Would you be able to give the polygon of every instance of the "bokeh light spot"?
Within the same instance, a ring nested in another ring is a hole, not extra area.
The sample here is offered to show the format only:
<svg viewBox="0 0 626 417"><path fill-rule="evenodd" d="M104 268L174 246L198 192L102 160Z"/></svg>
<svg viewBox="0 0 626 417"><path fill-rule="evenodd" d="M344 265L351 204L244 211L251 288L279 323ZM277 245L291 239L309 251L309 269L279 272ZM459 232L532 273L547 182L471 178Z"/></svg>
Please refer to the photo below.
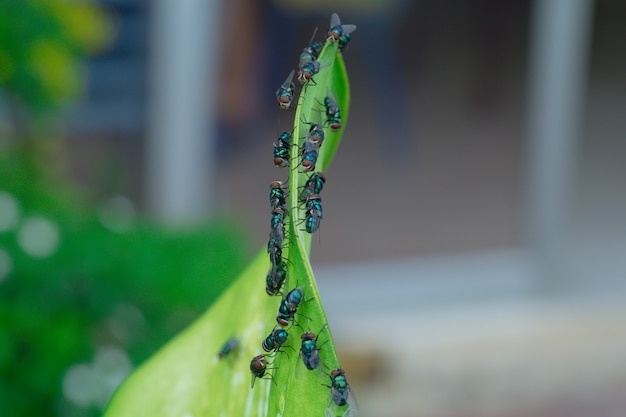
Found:
<svg viewBox="0 0 626 417"><path fill-rule="evenodd" d="M95 385L95 379L91 367L86 364L78 364L70 367L67 372L63 381L63 392L66 398L78 406L87 407L93 402L97 388Z"/></svg>
<svg viewBox="0 0 626 417"><path fill-rule="evenodd" d="M100 220L103 225L113 231L119 233L129 232L134 226L136 217L136 210L132 202L127 198L119 195L111 198L101 206L98 215Z"/></svg>
<svg viewBox="0 0 626 417"><path fill-rule="evenodd" d="M89 364L76 364L71 366L66 373L63 382L63 392L65 397L74 404L81 407L98 406L103 409L111 396L120 383L130 374L132 367L128 354L119 348L111 346L105 346L97 350L93 363Z"/></svg>
<svg viewBox="0 0 626 417"><path fill-rule="evenodd" d="M31 217L24 221L18 233L18 241L23 250L31 256L40 258L51 255L57 248L59 241L59 232L56 224L48 220L41 217Z"/></svg>
<svg viewBox="0 0 626 417"><path fill-rule="evenodd" d="M96 393L95 402L101 407L105 406L113 392L132 370L132 366L127 353L119 348L111 346L99 348L96 354L92 369L97 382L98 389Z"/></svg>

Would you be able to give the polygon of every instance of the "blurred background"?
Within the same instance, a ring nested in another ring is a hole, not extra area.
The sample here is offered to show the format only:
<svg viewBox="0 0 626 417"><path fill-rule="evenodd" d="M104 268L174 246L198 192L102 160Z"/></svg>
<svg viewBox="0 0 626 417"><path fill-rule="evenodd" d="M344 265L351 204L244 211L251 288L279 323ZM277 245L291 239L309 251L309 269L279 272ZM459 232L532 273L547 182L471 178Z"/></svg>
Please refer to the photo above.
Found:
<svg viewBox="0 0 626 417"><path fill-rule="evenodd" d="M268 183L288 176L270 163L273 138L289 127L294 113L278 110L274 95L317 26L324 33L331 11L359 27L344 54L351 82L352 103L342 145L326 176L324 222L313 243L313 264L340 356L360 404L360 416L619 416L626 416L626 191L626 120L622 115L626 104L626 3L618 0L334 1L245 0L172 2L167 0L35 1L0 0L0 416L99 416L111 392L130 371L201 313L267 240Z"/></svg>

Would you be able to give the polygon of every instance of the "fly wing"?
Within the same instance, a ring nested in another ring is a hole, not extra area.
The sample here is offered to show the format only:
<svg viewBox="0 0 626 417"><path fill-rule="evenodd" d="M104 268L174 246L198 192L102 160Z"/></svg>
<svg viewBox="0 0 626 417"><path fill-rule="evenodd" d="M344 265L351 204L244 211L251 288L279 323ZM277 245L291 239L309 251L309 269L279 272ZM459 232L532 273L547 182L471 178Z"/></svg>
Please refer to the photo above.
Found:
<svg viewBox="0 0 626 417"><path fill-rule="evenodd" d="M343 395L333 388L331 388L331 395L325 411L326 417L343 417L345 412L340 410L342 408L346 406L339 406L335 403L338 402L337 396L341 397Z"/></svg>
<svg viewBox="0 0 626 417"><path fill-rule="evenodd" d="M339 17L337 13L332 13L330 19L330 28L332 28L336 26L341 25L341 22Z"/></svg>
<svg viewBox="0 0 626 417"><path fill-rule="evenodd" d="M331 395L325 411L326 416L329 417L336 417L336 416L333 410L334 410L338 407L335 404L333 400L333 396L335 391L332 387L331 390Z"/></svg>
<svg viewBox="0 0 626 417"><path fill-rule="evenodd" d="M284 88L284 89L288 89L291 85L293 78L295 74L295 70L293 68L285 80L283 84L280 86Z"/></svg>
<svg viewBox="0 0 626 417"><path fill-rule="evenodd" d="M316 69L319 73L319 69L328 67L330 64L330 60L324 60L320 61L316 61Z"/></svg>
<svg viewBox="0 0 626 417"><path fill-rule="evenodd" d="M352 392L349 385L348 385L345 391L341 392L333 387L330 388L331 394L326 410L326 415L336 417L345 417L353 415L358 411L358 404L355 397ZM346 410L342 412L338 411L347 406ZM338 403L343 403L344 405L339 406Z"/></svg>
<svg viewBox="0 0 626 417"><path fill-rule="evenodd" d="M350 386L348 385L345 395L347 396L347 403L349 407L346 411L347 414L350 409L353 413L357 413L355 412L358 411L358 404L356 398L351 390ZM344 416L346 415L345 413Z"/></svg>
<svg viewBox="0 0 626 417"><path fill-rule="evenodd" d="M346 24L342 25L343 34L349 34L355 31L357 27L353 24Z"/></svg>
<svg viewBox="0 0 626 417"><path fill-rule="evenodd" d="M313 33L309 42L309 44L310 46L313 42L318 30L318 27L316 27Z"/></svg>
<svg viewBox="0 0 626 417"><path fill-rule="evenodd" d="M350 406L344 413L342 417L352 417L356 414L356 410L353 410Z"/></svg>
<svg viewBox="0 0 626 417"><path fill-rule="evenodd" d="M328 417L354 417L355 413L355 411L350 408L346 409L344 413L343 414L335 415L335 413L329 408L327 408L325 412L325 416Z"/></svg>
<svg viewBox="0 0 626 417"><path fill-rule="evenodd" d="M305 365L307 369L312 370L318 369L320 362L319 352L317 349L312 352L311 353L310 357L306 358L303 358L304 360Z"/></svg>

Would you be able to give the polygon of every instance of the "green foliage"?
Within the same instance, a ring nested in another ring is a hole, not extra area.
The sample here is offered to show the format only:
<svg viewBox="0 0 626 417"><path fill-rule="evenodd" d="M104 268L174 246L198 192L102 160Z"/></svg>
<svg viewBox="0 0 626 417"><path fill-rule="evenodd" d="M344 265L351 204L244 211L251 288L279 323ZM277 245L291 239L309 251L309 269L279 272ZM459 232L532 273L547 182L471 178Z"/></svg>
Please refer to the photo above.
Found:
<svg viewBox="0 0 626 417"><path fill-rule="evenodd" d="M102 10L94 4L87 2L75 2L52 0L0 0L0 86L17 98L30 110L37 112L57 107L76 97L82 87L82 78L81 61L87 54L91 54L102 48L112 38L112 27Z"/></svg>
<svg viewBox="0 0 626 417"><path fill-rule="evenodd" d="M300 304L296 318L299 325L288 327L289 337L281 351L268 357L268 371L272 376L271 380L257 380L254 389L250 389L250 360L262 352L261 343L276 325L276 314L281 298L265 295L265 278L270 265L266 251L262 251L247 269L200 319L168 344L139 369L120 387L107 407L105 417L133 417L139 415L149 415L153 417L201 416L323 416L330 398L329 377L323 372L303 370L299 375L298 368L303 366L299 357L300 334L305 331L319 332L320 353L326 373L339 366L330 331L322 328L327 322L309 260L311 235L303 231L304 210L298 200L299 188L305 183L307 175L300 168L300 150L309 127L305 122L317 122L319 110L327 91L331 91L341 107L345 124L349 101L349 90L346 72L337 43L327 43L318 58L324 68L303 89L299 99L294 122L294 142L290 153L288 241L282 255L288 259L288 281L282 291L287 292L297 286L304 286L304 301ZM343 128L335 133L325 128L326 138L320 150L317 166L318 172L326 169L338 147ZM240 338L240 346L223 360L218 359L218 352L223 344L232 337ZM345 413L346 405L336 412Z"/></svg>
<svg viewBox="0 0 626 417"><path fill-rule="evenodd" d="M107 392L94 393L101 399L75 405L61 390L69 369L78 364L91 364L101 348L114 347L125 353L132 365L138 365L160 346L186 326L229 285L228 279L241 270L247 252L241 232L231 221L218 220L190 231L174 233L138 219L122 232L108 229L100 219L99 211L81 203L76 193L60 183L31 155L3 151L0 157L0 198L10 196L18 205L18 218L14 225L0 230L0 338L0 415L7 417L46 415L96 416L101 414ZM48 256L36 256L26 250L21 236L29 218L45 219L58 230L58 244ZM0 203L0 224L6 206ZM85 381L86 386L95 382Z"/></svg>
<svg viewBox="0 0 626 417"><path fill-rule="evenodd" d="M174 233L112 209L113 221L122 221L124 228L114 227L104 219L102 209L85 204L85 195L60 182L54 165L59 161L58 141L43 140L51 135L44 118L80 94L83 84L83 59L104 47L112 37L112 25L102 9L90 1L38 0L0 0L0 99L4 100L17 137L0 142L0 417L59 416L99 416L112 388L121 375L97 374L97 367L114 370L110 363L103 362L101 353L112 349L135 367L199 315L229 284L228 278L238 273L248 252L240 229L230 219L217 219L196 229ZM43 253L41 230L30 237L31 249L24 241L30 224L42 227L54 236L49 252ZM68 375L77 370L94 370L89 378L74 381L82 384L76 398L72 398Z"/></svg>

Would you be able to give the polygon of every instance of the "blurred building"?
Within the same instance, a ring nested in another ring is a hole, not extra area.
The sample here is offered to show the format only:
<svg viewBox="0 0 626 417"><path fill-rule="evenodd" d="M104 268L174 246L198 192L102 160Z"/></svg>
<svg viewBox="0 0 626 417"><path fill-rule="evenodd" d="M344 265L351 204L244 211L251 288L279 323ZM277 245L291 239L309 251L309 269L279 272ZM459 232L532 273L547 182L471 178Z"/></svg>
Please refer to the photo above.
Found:
<svg viewBox="0 0 626 417"><path fill-rule="evenodd" d="M116 34L106 52L89 60L87 70L89 75L85 99L73 106L68 112L68 126L76 136L83 134L117 137L121 135L138 137L144 132L145 120L146 79L147 61L149 8L147 3L139 0L122 1L104 0L100 2L112 15Z"/></svg>

